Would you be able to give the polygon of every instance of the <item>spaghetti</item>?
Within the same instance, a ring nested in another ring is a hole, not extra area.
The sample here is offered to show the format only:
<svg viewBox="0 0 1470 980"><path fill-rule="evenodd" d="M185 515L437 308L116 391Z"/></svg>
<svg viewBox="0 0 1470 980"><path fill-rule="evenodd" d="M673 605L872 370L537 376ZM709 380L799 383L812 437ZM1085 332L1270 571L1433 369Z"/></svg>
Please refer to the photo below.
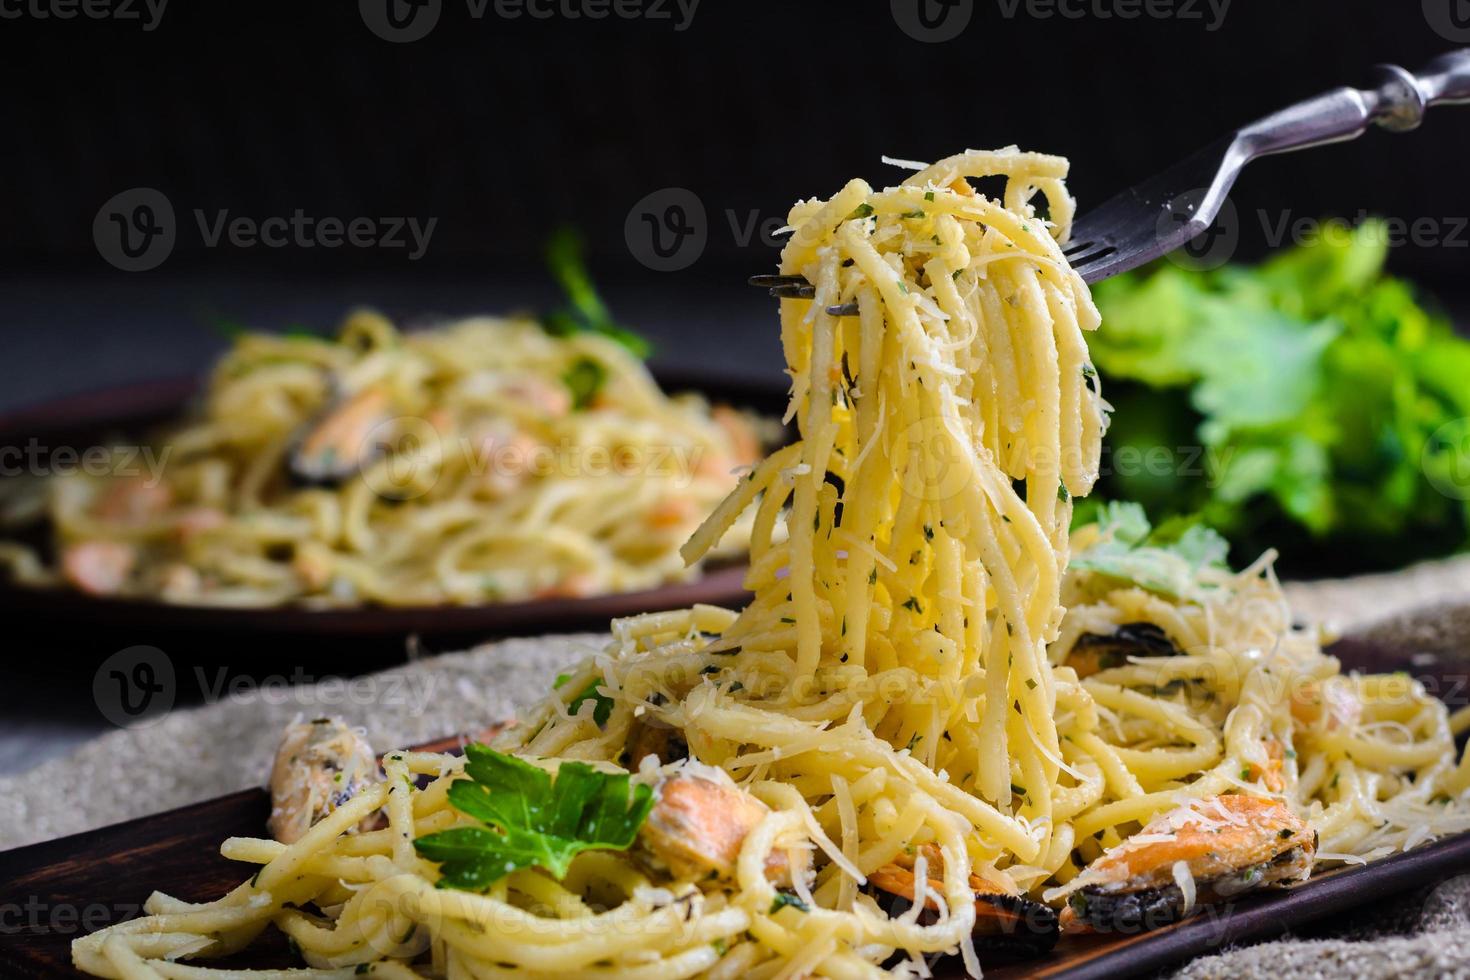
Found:
<svg viewBox="0 0 1470 980"><path fill-rule="evenodd" d="M263 869L220 901L195 907L155 894L146 917L76 941L77 965L102 977L206 977L171 960L238 950L270 922L291 935L317 976L484 977L572 975L659 978L926 975L925 954L958 954L973 975L996 920L1035 900L1066 904L1075 927L1119 892L1103 872L1154 847L1164 857L1148 886L1178 899L1179 911L1263 879L1254 863L1209 880L1198 873L1231 857L1188 851L1203 829L1266 859L1273 881L1310 872L1313 860L1360 860L1468 826L1470 767L1457 762L1446 709L1405 678L1342 676L1309 632L1292 627L1267 560L1236 575L1222 568L1201 535L1165 544L1132 527L1125 509L1068 541L1072 503L1096 478L1104 409L1082 337L1098 316L1060 251L1071 214L1063 159L1011 150L952 156L881 192L855 180L829 200L797 203L781 271L810 279L816 299L782 301L782 331L801 439L755 466L683 548L696 561L751 508L751 604L739 614L705 606L614 621L610 647L584 663L493 747L558 774L629 773L657 799L633 849L583 851L561 877L513 864L475 891L421 852L434 836L480 826L455 796L485 758L391 753L384 780L335 809L295 843L230 840L223 853ZM1004 178L999 200L975 193L975 178ZM386 829L348 832L381 807ZM826 308L852 300L861 313L837 319ZM497 848L516 838L506 825L485 840Z"/></svg>
<svg viewBox="0 0 1470 980"><path fill-rule="evenodd" d="M45 520L55 541L55 565L30 548L8 543L0 553L21 583L42 586L66 585L93 593L213 606L309 606L464 604L635 591L689 576L676 550L704 513L734 485L733 469L754 462L760 451L758 421L693 395L666 397L637 358L610 338L589 332L554 338L532 319L473 319L402 335L383 316L363 312L350 316L337 339L244 334L218 365L196 417L157 436L158 472L94 475L78 472L45 479L9 507L13 519ZM743 528L727 541L727 556L744 550Z"/></svg>

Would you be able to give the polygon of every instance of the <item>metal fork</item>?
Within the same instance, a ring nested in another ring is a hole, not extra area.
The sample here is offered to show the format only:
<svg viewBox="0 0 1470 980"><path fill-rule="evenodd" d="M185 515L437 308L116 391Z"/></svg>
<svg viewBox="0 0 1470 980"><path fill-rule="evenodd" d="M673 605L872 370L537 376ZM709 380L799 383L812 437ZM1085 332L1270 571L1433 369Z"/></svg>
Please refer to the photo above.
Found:
<svg viewBox="0 0 1470 980"><path fill-rule="evenodd" d="M1428 106L1470 103L1470 47L1441 55L1416 74L1392 64L1375 67L1375 88L1340 87L1297 103L1232 132L1156 176L1117 195L1075 221L1063 253L1084 280L1091 284L1127 271L1184 246L1212 226L1243 166L1259 157L1354 139L1374 124L1393 132L1411 131L1420 124ZM815 288L801 276L757 275L748 281L778 297L814 298ZM827 308L835 316L858 315L856 302Z"/></svg>

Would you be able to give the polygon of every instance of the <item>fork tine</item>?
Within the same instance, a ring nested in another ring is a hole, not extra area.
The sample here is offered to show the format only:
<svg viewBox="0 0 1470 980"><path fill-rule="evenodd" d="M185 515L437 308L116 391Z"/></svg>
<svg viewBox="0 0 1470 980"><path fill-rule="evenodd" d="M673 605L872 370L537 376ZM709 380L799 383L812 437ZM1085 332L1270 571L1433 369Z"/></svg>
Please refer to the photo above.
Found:
<svg viewBox="0 0 1470 980"><path fill-rule="evenodd" d="M750 277L747 282L751 285L766 288L771 296L779 298L791 298L814 299L816 288L800 275L776 275L764 274ZM855 316L859 314L859 307L855 301L847 304L829 306L825 309L831 316Z"/></svg>
<svg viewBox="0 0 1470 980"><path fill-rule="evenodd" d="M1212 225L1243 162L1235 151L1233 134L1207 146L1159 174L1111 198L1073 224L1073 240L1090 242L1088 246L1068 255L1074 269L1090 284L1130 270L1182 246Z"/></svg>
<svg viewBox="0 0 1470 980"><path fill-rule="evenodd" d="M815 287L809 284L790 284L776 286L769 288L769 294L774 297L811 299L815 297Z"/></svg>
<svg viewBox="0 0 1470 980"><path fill-rule="evenodd" d="M1235 146L1234 133L1207 146L1159 174L1107 200L1074 222L1069 242L1062 247L1063 256L1085 282L1094 283L1129 270L1185 245L1212 225L1244 161ZM772 296L814 299L816 290L804 277L792 275L759 275L750 278L750 284L769 289ZM827 308L834 317L858 315L855 302Z"/></svg>

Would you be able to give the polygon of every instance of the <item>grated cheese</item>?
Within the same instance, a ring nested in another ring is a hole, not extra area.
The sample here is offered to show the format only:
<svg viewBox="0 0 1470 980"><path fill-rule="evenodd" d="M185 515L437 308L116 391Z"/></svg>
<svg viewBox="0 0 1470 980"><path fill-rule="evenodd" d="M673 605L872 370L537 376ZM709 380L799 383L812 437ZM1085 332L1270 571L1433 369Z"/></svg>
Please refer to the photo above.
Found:
<svg viewBox="0 0 1470 980"><path fill-rule="evenodd" d="M1185 860L1175 861L1172 867L1172 875L1184 898L1183 914L1188 915L1194 908L1197 896L1195 881Z"/></svg>

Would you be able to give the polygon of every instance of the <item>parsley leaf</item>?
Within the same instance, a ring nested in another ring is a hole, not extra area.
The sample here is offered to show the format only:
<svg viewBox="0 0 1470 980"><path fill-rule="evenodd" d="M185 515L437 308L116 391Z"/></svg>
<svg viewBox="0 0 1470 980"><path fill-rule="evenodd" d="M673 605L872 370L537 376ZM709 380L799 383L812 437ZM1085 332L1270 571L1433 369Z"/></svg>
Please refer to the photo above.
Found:
<svg viewBox="0 0 1470 980"><path fill-rule="evenodd" d="M460 827L419 837L413 844L421 857L440 864L439 886L479 892L515 870L533 866L542 868L558 879L564 877L575 855L591 849L626 850L653 806L653 792L648 785L631 786L628 773L608 774L580 762L563 762L554 777L535 765L477 744L466 746L468 780L457 780L449 787L448 798L453 808L487 825L483 827Z"/></svg>
<svg viewBox="0 0 1470 980"><path fill-rule="evenodd" d="M575 716L584 702L592 699L595 703L593 718L594 722L600 727L604 727L609 717L614 705L613 699L603 694L598 690L602 682L600 678L593 681L568 704L568 711Z"/></svg>
<svg viewBox="0 0 1470 980"><path fill-rule="evenodd" d="M811 912L810 906L798 896L790 892L778 890L768 913L773 915L784 907L792 907L802 912Z"/></svg>
<svg viewBox="0 0 1470 980"><path fill-rule="evenodd" d="M616 341L638 357L647 358L653 349L646 339L616 322L592 283L583 260L581 240L571 229L562 229L554 234L547 248L547 260L550 271L567 296L569 306L542 317L542 326L550 335L563 337L582 332L597 333Z"/></svg>

